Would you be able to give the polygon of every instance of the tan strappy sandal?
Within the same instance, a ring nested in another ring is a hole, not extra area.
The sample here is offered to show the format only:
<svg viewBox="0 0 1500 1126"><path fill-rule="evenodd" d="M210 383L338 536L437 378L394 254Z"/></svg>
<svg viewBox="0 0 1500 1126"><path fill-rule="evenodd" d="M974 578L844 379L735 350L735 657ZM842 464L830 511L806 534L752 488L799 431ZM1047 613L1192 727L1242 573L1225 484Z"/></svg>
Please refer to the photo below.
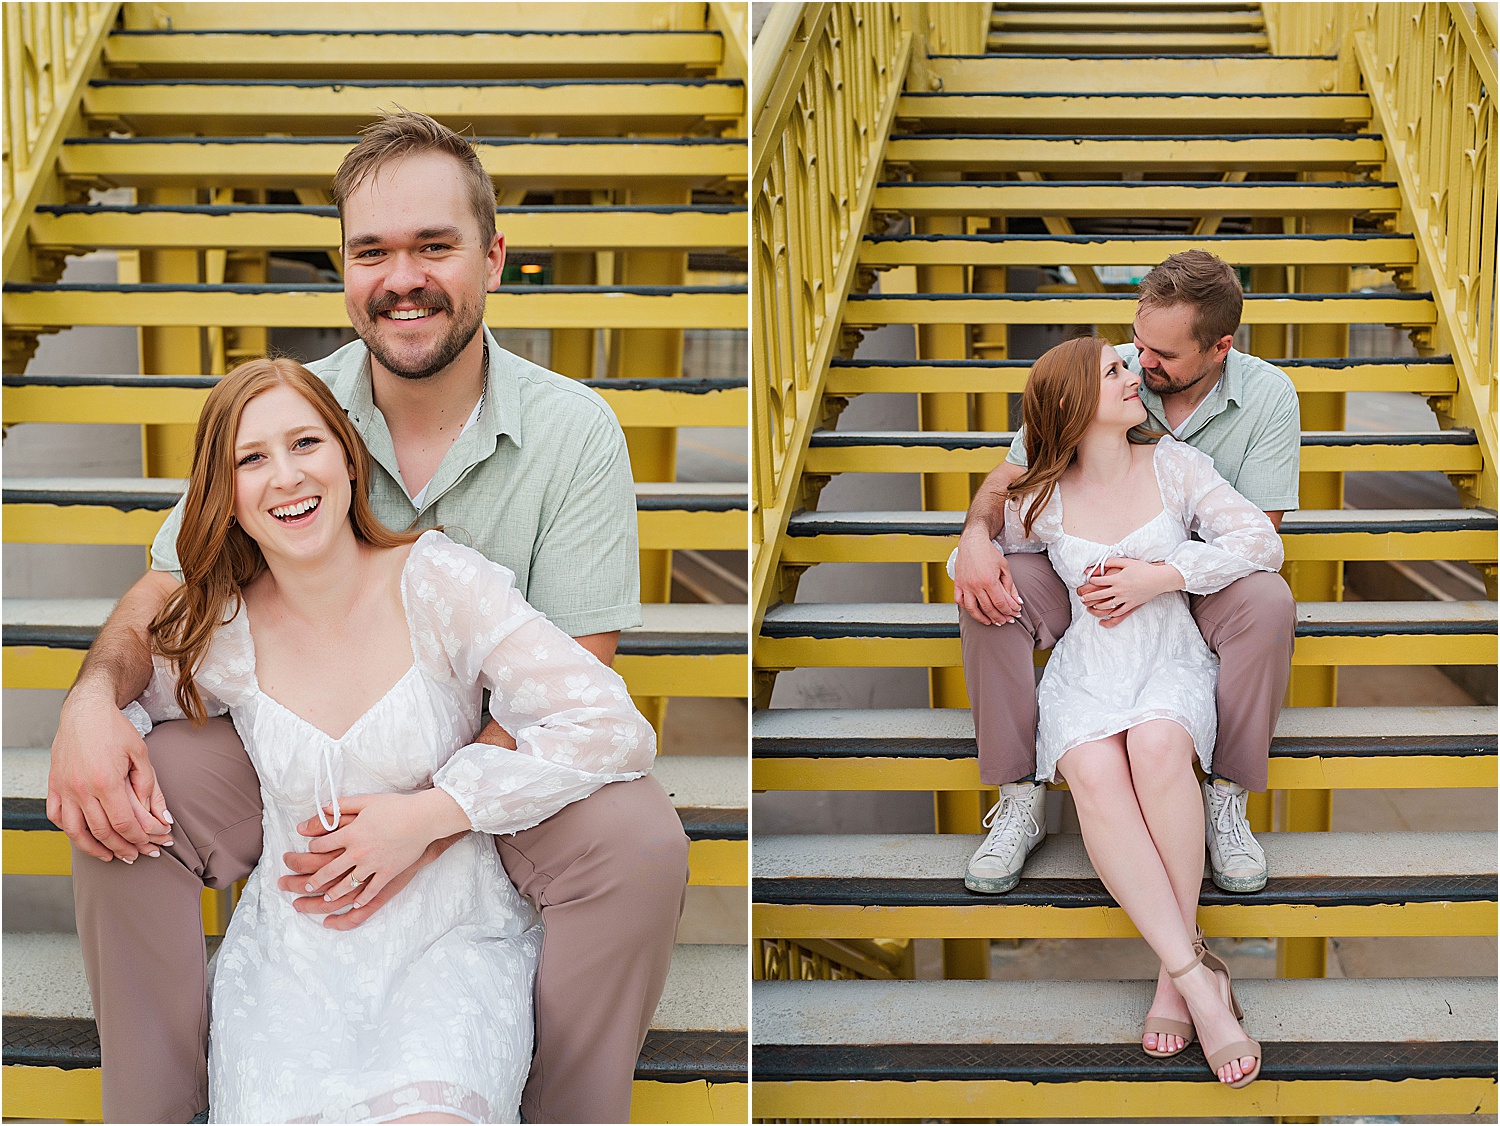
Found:
<svg viewBox="0 0 1500 1126"><path fill-rule="evenodd" d="M1224 1084L1232 1089L1240 1089L1247 1086L1258 1078L1261 1068L1261 1044L1248 1038L1227 1045L1211 1055L1205 1050L1205 1058L1216 1079L1220 1068L1242 1057L1253 1057L1256 1061L1253 1069L1239 1080ZM1222 973L1223 984L1221 995L1237 1020L1243 1020L1243 1013L1234 993L1228 968L1222 959L1207 949L1206 944L1195 943L1195 957L1189 964L1175 971L1169 971L1169 977L1175 980L1185 975L1201 963L1218 979Z"/></svg>
<svg viewBox="0 0 1500 1126"><path fill-rule="evenodd" d="M1195 1029L1191 1022L1184 1022L1162 1017L1146 1016L1142 1029L1142 1041L1146 1033L1155 1033L1159 1036L1164 1034L1182 1037L1184 1041L1183 1047L1174 1051L1164 1051L1148 1048L1142 1043L1142 1051L1153 1058L1173 1058L1195 1041ZM1197 929L1193 947L1196 952L1201 951L1207 955L1206 940L1201 927Z"/></svg>

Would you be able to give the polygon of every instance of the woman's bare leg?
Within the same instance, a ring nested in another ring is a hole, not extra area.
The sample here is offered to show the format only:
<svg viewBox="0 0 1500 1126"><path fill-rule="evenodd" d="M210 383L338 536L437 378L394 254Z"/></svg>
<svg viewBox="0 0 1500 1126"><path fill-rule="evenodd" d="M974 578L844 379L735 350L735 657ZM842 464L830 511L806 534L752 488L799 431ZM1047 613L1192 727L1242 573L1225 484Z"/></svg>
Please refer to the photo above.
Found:
<svg viewBox="0 0 1500 1126"><path fill-rule="evenodd" d="M1184 923L1172 884L1147 825L1133 786L1123 734L1101 741L1081 745L1066 752L1058 765L1072 792L1087 850L1096 872L1166 967L1183 967L1194 961L1194 931ZM1176 980L1177 990L1186 1002L1206 1055L1243 1036L1220 992L1217 976L1200 964ZM1237 1081L1255 1062L1249 1058L1225 1065L1218 1073L1223 1081Z"/></svg>
<svg viewBox="0 0 1500 1126"><path fill-rule="evenodd" d="M1204 829L1201 793L1193 770L1194 750L1191 737L1183 727L1170 720L1151 720L1126 732L1127 751L1134 790L1148 830L1165 867L1186 927L1195 932L1204 861ZM1186 1004L1163 966L1159 973L1156 994L1147 1015L1182 1021L1192 1020ZM1185 1045L1182 1037L1169 1034L1145 1033L1143 1046L1163 1051L1178 1051Z"/></svg>

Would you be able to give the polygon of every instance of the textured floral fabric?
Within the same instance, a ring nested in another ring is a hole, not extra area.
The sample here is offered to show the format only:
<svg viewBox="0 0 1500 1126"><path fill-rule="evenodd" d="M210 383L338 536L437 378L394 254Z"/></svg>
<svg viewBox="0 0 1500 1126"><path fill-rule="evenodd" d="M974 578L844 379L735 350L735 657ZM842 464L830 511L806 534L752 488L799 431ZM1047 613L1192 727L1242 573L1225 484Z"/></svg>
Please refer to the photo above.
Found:
<svg viewBox="0 0 1500 1126"><path fill-rule="evenodd" d="M214 1122L376 1122L434 1110L477 1122L515 1121L532 1051L532 987L541 945L540 920L509 881L489 835L523 830L609 782L642 777L656 752L652 730L631 704L623 681L528 605L515 588L512 573L433 530L412 546L400 587L415 659L410 670L337 740L259 691L253 643L243 606L218 632L195 679L212 713L229 712L261 779L264 851L232 918L212 973L209 1100ZM294 826L316 815L320 805L351 794L414 791L440 785L460 803L476 830L429 865L365 924L348 932L332 931L292 908L292 896L276 888L283 853L307 848ZM160 662L150 688L127 712L135 723L179 717L170 670ZM490 713L519 743L515 751L469 742L482 726L481 693L491 690Z"/></svg>
<svg viewBox="0 0 1500 1126"><path fill-rule="evenodd" d="M1280 537L1263 512L1233 490L1215 470L1211 458L1189 445L1164 436L1155 447L1153 464L1164 510L1114 544L1097 543L1064 533L1061 490L1056 489L1026 537L1022 531L1021 502L1007 505L1005 528L996 543L1005 553L1045 551L1056 573L1069 588L1073 621L1054 648L1038 688L1037 779L1050 782L1063 753L1075 746L1111 735L1152 719L1172 719L1189 731L1203 769L1210 769L1216 731L1217 660L1205 644L1188 607L1187 593L1209 594L1252 572L1277 570L1284 556ZM1118 556L1171 564L1183 574L1187 590L1160 595L1108 630L1084 608L1076 589L1108 559Z"/></svg>

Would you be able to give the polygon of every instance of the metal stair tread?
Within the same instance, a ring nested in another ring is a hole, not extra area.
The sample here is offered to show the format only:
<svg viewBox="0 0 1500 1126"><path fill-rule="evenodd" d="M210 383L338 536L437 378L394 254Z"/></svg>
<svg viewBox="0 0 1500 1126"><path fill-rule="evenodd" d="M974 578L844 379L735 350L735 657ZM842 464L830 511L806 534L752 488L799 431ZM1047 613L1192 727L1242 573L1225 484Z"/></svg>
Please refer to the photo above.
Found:
<svg viewBox="0 0 1500 1126"><path fill-rule="evenodd" d="M746 978L746 948L741 945L684 944L676 946L665 989L650 1026L660 1030L741 1032L747 1029L748 1008L743 983ZM5 1018L21 1016L48 1019L74 1019L92 1023L93 1015L78 938L73 934L8 932L4 934L3 987Z"/></svg>
<svg viewBox="0 0 1500 1126"><path fill-rule="evenodd" d="M746 652L747 608L739 604L644 603L642 607L642 625L622 631L619 654L657 655L678 652L709 654ZM66 599L5 599L0 605L7 645L61 645L67 648L85 648L112 609L116 600L107 598L74 598Z"/></svg>
<svg viewBox="0 0 1500 1126"><path fill-rule="evenodd" d="M1393 509L1295 510L1285 513L1279 530L1282 536L1355 532L1380 533L1413 533L1444 531L1496 531L1500 526L1495 513L1485 509ZM786 534L792 538L825 535L892 535L956 536L962 529L966 513L958 511L915 511L863 510L849 511L801 510L790 515Z"/></svg>
<svg viewBox="0 0 1500 1126"><path fill-rule="evenodd" d="M893 602L889 603L780 603L767 608L761 636L774 637L925 637L958 638L958 607L952 603ZM1449 633L1491 633L1496 631L1496 601L1413 602L1389 601L1385 602L1300 602L1297 609L1298 635L1361 635L1426 631Z"/></svg>
<svg viewBox="0 0 1500 1126"><path fill-rule="evenodd" d="M946 881L963 894L962 877L968 858L984 839L982 835L946 834L756 835L752 858L753 899L760 901L771 893L773 882L790 880L869 881ZM1272 879L1406 877L1495 876L1497 835L1494 831L1438 832L1282 832L1258 834ZM1020 891L1024 892L1027 881L1097 881L1079 834L1053 832L1027 859ZM1010 900L1002 896L977 896L974 902L1004 907ZM1249 897L1230 897L1229 902L1251 902ZM1271 898L1272 887L1256 896Z"/></svg>
<svg viewBox="0 0 1500 1126"><path fill-rule="evenodd" d="M571 86L684 86L696 88L728 87L743 88L742 79L674 76L625 78L609 77L416 79L329 79L177 77L173 78L120 78L92 79L87 84L89 88L100 89L116 87L131 88L199 86L218 87L263 87L284 86L302 88L383 88L408 86L415 88L553 88Z"/></svg>
<svg viewBox="0 0 1500 1126"><path fill-rule="evenodd" d="M1014 432L985 431L815 430L810 437L809 448L877 446L934 447L952 449L1008 449L1014 437ZM1302 431L1300 443L1303 447L1342 445L1473 445L1478 442L1472 430L1457 427L1446 430L1411 432L1374 431Z"/></svg>
<svg viewBox="0 0 1500 1126"><path fill-rule="evenodd" d="M1139 1056L1140 1017L1149 1006L1153 983L1144 981L756 981L752 1004L758 1072L763 1046L922 1044L983 1045L1018 1044L1130 1044ZM1491 978L1345 979L1238 979L1234 985L1246 1012L1246 1032L1270 1043L1411 1041L1443 1043L1496 1040L1496 983ZM1199 1055L1188 1062L1206 1080L1212 1080ZM1491 1043L1488 1063L1493 1074L1494 1051Z"/></svg>
<svg viewBox="0 0 1500 1126"><path fill-rule="evenodd" d="M143 508L167 510L174 505L187 486L183 478L26 477L4 479L3 504L85 505L108 506L123 510ZM743 510L748 506L747 486L737 482L636 482L634 487L638 511L720 511Z"/></svg>

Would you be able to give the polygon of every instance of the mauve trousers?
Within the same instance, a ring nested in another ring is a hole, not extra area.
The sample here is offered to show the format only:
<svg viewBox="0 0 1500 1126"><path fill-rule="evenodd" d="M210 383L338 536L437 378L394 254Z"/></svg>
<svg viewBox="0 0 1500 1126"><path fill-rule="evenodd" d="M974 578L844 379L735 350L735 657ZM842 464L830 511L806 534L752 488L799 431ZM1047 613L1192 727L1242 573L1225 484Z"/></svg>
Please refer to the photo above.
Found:
<svg viewBox="0 0 1500 1126"><path fill-rule="evenodd" d="M1256 572L1211 595L1189 595L1190 609L1208 646L1221 661L1217 693L1218 731L1213 758L1213 773L1255 792L1267 789L1269 747L1289 680L1296 619L1295 599L1279 573ZM1023 603L1021 615L1007 626L985 626L960 609L959 616L965 676L977 737L981 782L992 787L1034 775L1037 708L1032 649L1052 647L1072 621L1068 591L1044 554L1018 553L1006 558Z"/></svg>
<svg viewBox="0 0 1500 1126"><path fill-rule="evenodd" d="M251 872L261 851L261 811L258 778L229 720L217 719L197 730L184 721L161 724L147 739L151 760L175 821L173 846L128 866L72 851L77 921L102 1049L104 1118L108 1122L185 1123L206 1107L208 1018L200 897L202 887L224 888ZM687 840L673 806L660 784L650 777L605 786L533 828L496 840L504 865L516 887L541 911L545 932L535 993L536 1049L520 1110L530 1122L628 1122L635 1065L667 976L687 881Z"/></svg>

